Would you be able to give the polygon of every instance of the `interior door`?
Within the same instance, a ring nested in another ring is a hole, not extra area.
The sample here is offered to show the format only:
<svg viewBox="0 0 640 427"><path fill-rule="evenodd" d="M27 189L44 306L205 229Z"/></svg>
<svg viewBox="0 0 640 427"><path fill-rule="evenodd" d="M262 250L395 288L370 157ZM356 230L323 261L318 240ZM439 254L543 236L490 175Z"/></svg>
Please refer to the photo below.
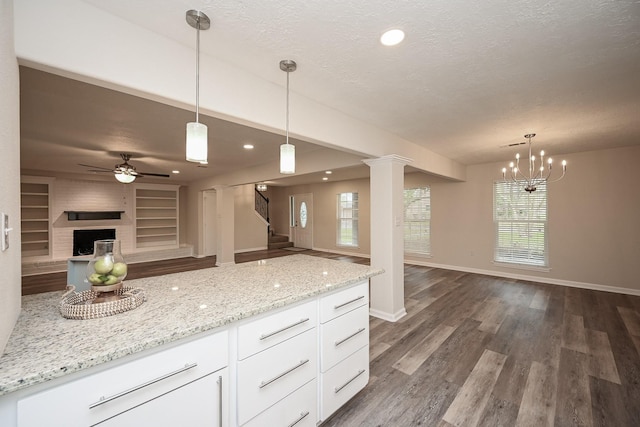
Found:
<svg viewBox="0 0 640 427"><path fill-rule="evenodd" d="M294 215L293 230L293 239L295 247L300 248L312 249L313 245L313 195L310 193L304 194L294 195L292 199L294 205L292 210Z"/></svg>
<svg viewBox="0 0 640 427"><path fill-rule="evenodd" d="M213 190L208 190L203 192L203 226L204 256L213 256L217 254L216 224L217 210L216 192Z"/></svg>

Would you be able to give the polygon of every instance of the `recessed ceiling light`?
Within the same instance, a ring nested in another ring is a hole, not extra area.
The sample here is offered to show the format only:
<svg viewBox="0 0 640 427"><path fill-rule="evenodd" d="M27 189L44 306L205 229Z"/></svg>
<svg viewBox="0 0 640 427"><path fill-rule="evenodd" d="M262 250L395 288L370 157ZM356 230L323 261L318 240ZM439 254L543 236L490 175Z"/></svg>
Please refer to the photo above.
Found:
<svg viewBox="0 0 640 427"><path fill-rule="evenodd" d="M328 179L328 177L323 177L322 179L323 181L327 181Z"/></svg>
<svg viewBox="0 0 640 427"><path fill-rule="evenodd" d="M403 41L405 35L403 31L399 29L393 29L389 30L382 34L380 41L383 45L388 46L393 46L398 44Z"/></svg>
<svg viewBox="0 0 640 427"><path fill-rule="evenodd" d="M174 174L178 174L181 172L178 170L173 170L172 173Z"/></svg>
<svg viewBox="0 0 640 427"><path fill-rule="evenodd" d="M243 147L245 149L250 150L254 148L254 145L250 144L244 144Z"/></svg>
<svg viewBox="0 0 640 427"><path fill-rule="evenodd" d="M326 172L325 170L325 174L330 175L328 174L332 174L332 171L331 170L327 170Z"/></svg>

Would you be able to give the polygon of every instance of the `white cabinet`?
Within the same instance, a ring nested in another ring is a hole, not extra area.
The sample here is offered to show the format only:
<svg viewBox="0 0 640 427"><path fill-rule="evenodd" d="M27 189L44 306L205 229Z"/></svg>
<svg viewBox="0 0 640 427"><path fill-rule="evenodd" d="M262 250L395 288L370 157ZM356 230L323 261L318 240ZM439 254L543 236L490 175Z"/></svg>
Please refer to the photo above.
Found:
<svg viewBox="0 0 640 427"><path fill-rule="evenodd" d="M243 427L287 426L304 427L315 427L317 419L317 381L314 379L303 386L262 413L248 422Z"/></svg>
<svg viewBox="0 0 640 427"><path fill-rule="evenodd" d="M320 419L325 420L366 385L369 379L369 365L368 280L360 284L342 291L329 295L320 299L320 334L321 338L320 359Z"/></svg>
<svg viewBox="0 0 640 427"><path fill-rule="evenodd" d="M274 425L262 423L266 420L295 418L296 411L300 408L300 422L308 418L315 425L317 418L317 391L315 386L310 392L307 385L316 380L318 370L317 299L309 302L259 318L238 327L238 339L237 392L238 424L243 425L251 420L250 425ZM295 407L288 404L290 400L295 401ZM310 412L302 417L305 412Z"/></svg>
<svg viewBox="0 0 640 427"><path fill-rule="evenodd" d="M227 411L222 411L228 398L228 377L226 367L228 363L228 340L226 331L211 335L144 357L140 358L19 400L17 406L17 427L56 426L72 427L76 426L111 425L123 426L131 425L176 426L172 420L196 416L213 422L207 425L227 425ZM150 424L147 418L151 412L158 421ZM178 424L187 425L204 425L199 421L194 424Z"/></svg>

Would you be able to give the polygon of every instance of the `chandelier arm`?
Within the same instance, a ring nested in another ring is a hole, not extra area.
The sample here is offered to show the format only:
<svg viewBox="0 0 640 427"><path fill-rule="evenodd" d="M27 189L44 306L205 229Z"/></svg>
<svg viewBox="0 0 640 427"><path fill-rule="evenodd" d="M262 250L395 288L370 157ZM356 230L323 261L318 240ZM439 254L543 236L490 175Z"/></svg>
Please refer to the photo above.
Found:
<svg viewBox="0 0 640 427"><path fill-rule="evenodd" d="M563 171L562 175L558 178L554 180L550 181L547 181L547 183L552 183L557 182L564 178L565 174L566 174L566 170L563 170Z"/></svg>

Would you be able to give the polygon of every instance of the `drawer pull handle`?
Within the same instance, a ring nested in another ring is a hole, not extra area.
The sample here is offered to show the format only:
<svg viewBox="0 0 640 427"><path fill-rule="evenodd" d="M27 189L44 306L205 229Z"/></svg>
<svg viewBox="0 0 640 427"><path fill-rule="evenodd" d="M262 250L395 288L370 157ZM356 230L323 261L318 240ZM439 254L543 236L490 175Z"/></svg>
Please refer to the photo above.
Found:
<svg viewBox="0 0 640 427"><path fill-rule="evenodd" d="M306 319L301 319L301 320L292 324L270 333L264 334L259 337L260 341L285 331L289 329L309 321L309 318L304 318Z"/></svg>
<svg viewBox="0 0 640 427"><path fill-rule="evenodd" d="M335 305L334 308L336 310L342 307L365 298L364 294L363 296L359 296L353 299L338 305Z"/></svg>
<svg viewBox="0 0 640 427"><path fill-rule="evenodd" d="M108 397L101 396L98 401L94 403L89 405L89 410L99 406L119 398L136 391L158 382L166 379L191 369L198 366L197 363L188 363L183 367L181 368L161 376L149 381Z"/></svg>
<svg viewBox="0 0 640 427"><path fill-rule="evenodd" d="M366 371L363 369L361 369L355 376L350 379L345 383L342 386L334 388L334 393L338 393L362 374Z"/></svg>
<svg viewBox="0 0 640 427"><path fill-rule="evenodd" d="M309 358L301 361L296 365L290 368L278 375L271 379L267 381L263 381L259 386L260 390L261 389L272 383L304 365L309 362Z"/></svg>
<svg viewBox="0 0 640 427"><path fill-rule="evenodd" d="M219 376L217 381L218 385L219 401L219 426L222 427L223 425L223 377Z"/></svg>
<svg viewBox="0 0 640 427"><path fill-rule="evenodd" d="M293 427L303 420L303 419L309 415L309 411L305 411L307 412L301 412L300 416L293 422L286 427Z"/></svg>
<svg viewBox="0 0 640 427"><path fill-rule="evenodd" d="M356 336L366 330L366 328L360 328L359 330L352 334L340 340L335 342L335 345L336 347L342 344L352 338Z"/></svg>

